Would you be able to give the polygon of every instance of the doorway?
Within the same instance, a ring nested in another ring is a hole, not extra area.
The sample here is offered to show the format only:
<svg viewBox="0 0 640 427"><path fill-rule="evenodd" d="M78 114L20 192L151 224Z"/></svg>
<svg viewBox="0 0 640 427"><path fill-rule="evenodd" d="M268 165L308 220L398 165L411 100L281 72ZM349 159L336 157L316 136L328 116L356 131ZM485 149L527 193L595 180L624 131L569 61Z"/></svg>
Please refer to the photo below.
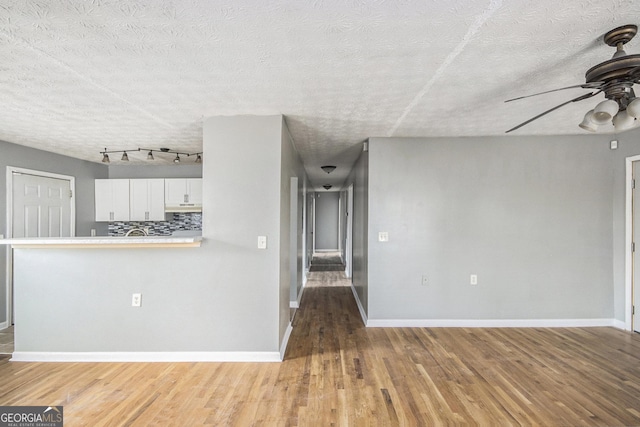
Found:
<svg viewBox="0 0 640 427"><path fill-rule="evenodd" d="M626 267L625 311L625 329L640 332L640 156L634 156L626 159Z"/></svg>
<svg viewBox="0 0 640 427"><path fill-rule="evenodd" d="M36 237L70 237L75 236L75 177L14 167L7 167L7 238ZM7 326L13 325L14 321L13 310L13 268L12 249L7 249L7 269L6 273L7 281Z"/></svg>

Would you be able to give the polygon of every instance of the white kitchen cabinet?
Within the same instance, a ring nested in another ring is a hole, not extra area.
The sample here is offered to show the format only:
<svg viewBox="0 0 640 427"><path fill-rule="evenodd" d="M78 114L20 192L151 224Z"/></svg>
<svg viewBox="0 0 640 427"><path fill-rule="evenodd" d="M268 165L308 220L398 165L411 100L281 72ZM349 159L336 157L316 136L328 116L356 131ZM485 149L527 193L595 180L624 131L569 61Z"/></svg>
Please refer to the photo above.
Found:
<svg viewBox="0 0 640 427"><path fill-rule="evenodd" d="M164 179L131 179L129 182L129 209L131 221L163 221L165 218L165 200Z"/></svg>
<svg viewBox="0 0 640 427"><path fill-rule="evenodd" d="M128 221L130 217L129 214L129 179L97 179L95 182L95 221Z"/></svg>
<svg viewBox="0 0 640 427"><path fill-rule="evenodd" d="M202 203L202 178L182 178L180 179L165 179L165 211L170 212L194 212L201 211Z"/></svg>

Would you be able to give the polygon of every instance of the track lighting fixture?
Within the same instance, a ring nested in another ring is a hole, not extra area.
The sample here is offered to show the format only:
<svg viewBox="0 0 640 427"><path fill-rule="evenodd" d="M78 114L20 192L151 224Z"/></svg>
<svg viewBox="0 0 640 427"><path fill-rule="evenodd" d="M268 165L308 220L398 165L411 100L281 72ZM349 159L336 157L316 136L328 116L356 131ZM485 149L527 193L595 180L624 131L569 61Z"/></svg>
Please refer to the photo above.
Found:
<svg viewBox="0 0 640 427"><path fill-rule="evenodd" d="M195 163L202 163L202 152L191 153L174 151L168 148L152 149L146 148L142 148L122 150L108 150L105 147L104 151L101 151L103 163L110 163L109 153L122 153L121 161L129 161L129 152L136 152L144 151L148 152L146 159L151 161L155 160L154 153L163 153L174 154L176 155L172 162L177 164L181 162L181 156L188 157L195 156Z"/></svg>

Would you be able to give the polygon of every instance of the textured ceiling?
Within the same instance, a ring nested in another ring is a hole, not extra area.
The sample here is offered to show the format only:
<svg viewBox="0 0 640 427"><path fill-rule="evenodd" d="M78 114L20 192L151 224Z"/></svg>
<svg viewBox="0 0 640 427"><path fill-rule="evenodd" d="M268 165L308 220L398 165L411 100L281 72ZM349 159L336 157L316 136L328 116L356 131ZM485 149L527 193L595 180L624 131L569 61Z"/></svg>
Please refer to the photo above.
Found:
<svg viewBox="0 0 640 427"><path fill-rule="evenodd" d="M341 184L359 153L362 141L371 136L449 136L504 135L504 131L538 113L584 92L579 88L504 105L506 98L584 82L585 70L611 57L613 50L600 41L604 32L623 24L640 24L639 0L419 0L250 0L147 0L78 0L18 1L0 0L0 139L92 161L100 161L99 151L135 147L166 148L193 153L202 149L202 119L212 115L283 114L314 185ZM567 134L582 133L577 124L598 99L569 105L515 132L520 135ZM640 36L626 46L627 53L640 53ZM329 176L318 168L324 164L336 164L339 168Z"/></svg>

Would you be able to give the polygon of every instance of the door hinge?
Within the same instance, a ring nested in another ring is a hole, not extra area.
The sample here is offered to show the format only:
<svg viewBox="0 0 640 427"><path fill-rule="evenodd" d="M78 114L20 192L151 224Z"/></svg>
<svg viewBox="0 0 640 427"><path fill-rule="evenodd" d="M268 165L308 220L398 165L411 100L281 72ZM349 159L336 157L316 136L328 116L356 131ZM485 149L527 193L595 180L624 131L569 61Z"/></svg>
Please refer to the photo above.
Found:
<svg viewBox="0 0 640 427"><path fill-rule="evenodd" d="M635 242L632 242L631 248L633 253L634 251L635 253Z"/></svg>
<svg viewBox="0 0 640 427"><path fill-rule="evenodd" d="M632 185L632 189L635 189L636 187L636 180L634 179L632 179L632 183L631 183Z"/></svg>
<svg viewBox="0 0 640 427"><path fill-rule="evenodd" d="M68 197L73 198L73 190L69 190L69 194L70 196Z"/></svg>
<svg viewBox="0 0 640 427"><path fill-rule="evenodd" d="M632 315L635 315L635 306L632 306Z"/></svg>

